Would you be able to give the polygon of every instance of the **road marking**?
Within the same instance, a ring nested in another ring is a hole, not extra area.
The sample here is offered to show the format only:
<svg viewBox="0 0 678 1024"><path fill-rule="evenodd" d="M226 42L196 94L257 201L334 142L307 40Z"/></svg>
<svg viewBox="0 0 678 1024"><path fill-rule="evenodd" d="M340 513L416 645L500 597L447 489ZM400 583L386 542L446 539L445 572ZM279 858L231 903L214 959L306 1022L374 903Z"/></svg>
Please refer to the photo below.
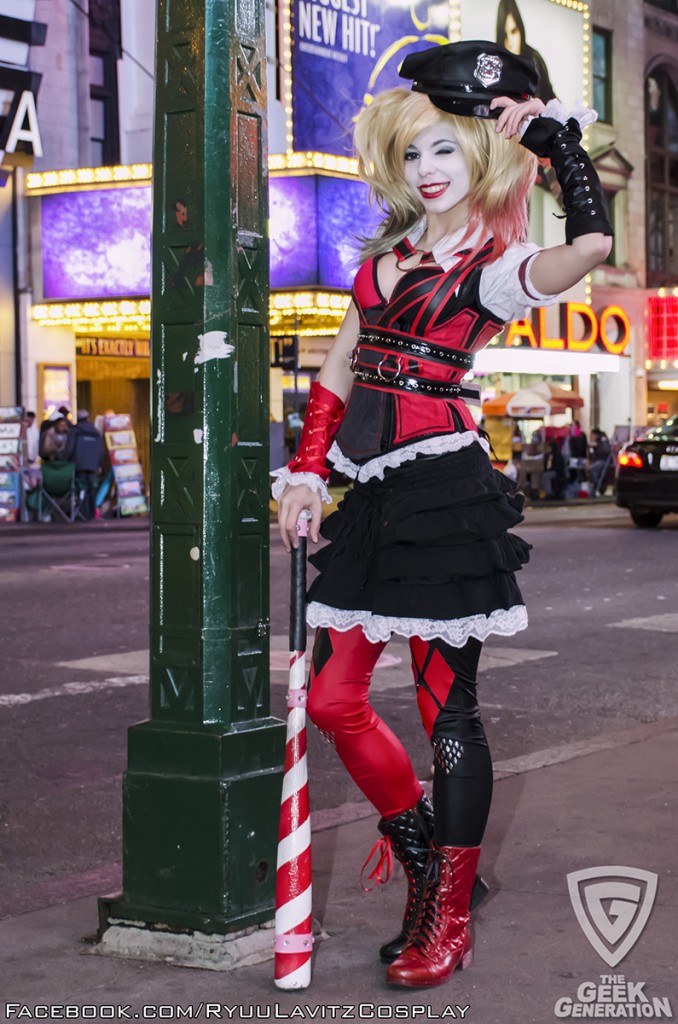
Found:
<svg viewBox="0 0 678 1024"><path fill-rule="evenodd" d="M511 647L491 647L483 648L478 669L478 673L507 668L530 661L553 657L558 655L557 651L540 650ZM398 674L376 675L371 684L370 688L372 692L385 692L391 690L413 686L411 672ZM484 708L492 708L503 707L503 705L490 705L484 704Z"/></svg>
<svg viewBox="0 0 678 1024"><path fill-rule="evenodd" d="M493 766L495 778L502 778L559 764L602 751L645 741L663 733L678 730L678 717L674 716L622 730L547 748L528 754L497 762Z"/></svg>
<svg viewBox="0 0 678 1024"><path fill-rule="evenodd" d="M54 564L49 566L49 571L60 572L98 572L103 569L108 570L129 569L131 564L127 562L113 563L108 563L101 562L97 563L68 563Z"/></svg>
<svg viewBox="0 0 678 1024"><path fill-rule="evenodd" d="M104 679L85 682L70 682L29 693L21 693L0 695L0 707L15 707L50 698L98 693L127 686L148 684L149 650L139 650L96 656L91 658L58 663L60 667L97 672L117 672L121 674ZM479 672L510 667L527 662L557 656L558 652L512 647L499 647L491 646L482 651ZM377 666L377 673L371 685L372 692L380 693L413 686L408 664L403 665L403 658L395 654L385 653ZM288 668L288 652L272 650L271 655L273 672ZM284 664L276 664L282 654L285 660ZM274 646L278 646L283 638L276 637ZM486 708L499 708L503 705L485 705ZM276 683L286 684L286 680L277 679Z"/></svg>
<svg viewBox="0 0 678 1024"><path fill-rule="evenodd" d="M270 653L270 670L273 672L289 672L289 652L286 650L272 650ZM401 657L385 652L380 657L376 665L376 670L386 670L399 666L403 660ZM306 664L310 667L311 653L309 649L306 654Z"/></svg>
<svg viewBox="0 0 678 1024"><path fill-rule="evenodd" d="M148 673L150 653L146 650L120 652L58 663L59 667L69 668L74 670L122 674L139 674ZM279 647L280 639L276 637L270 653L270 667L272 672L289 672L289 659L288 642L285 637L285 648ZM384 651L376 667L381 670L395 667L401 664L403 659L399 656ZM309 649L306 656L308 662L310 661L311 653Z"/></svg>
<svg viewBox="0 0 678 1024"><path fill-rule="evenodd" d="M69 668L80 671L104 672L104 673L140 675L144 673L148 674L150 654L148 649L119 652L71 661L67 661L58 663L59 667Z"/></svg>
<svg viewBox="0 0 678 1024"><path fill-rule="evenodd" d="M625 628L674 633L678 632L678 613L665 613L652 616L624 620L606 624L610 627L615 628Z"/></svg>
<svg viewBox="0 0 678 1024"><path fill-rule="evenodd" d="M70 682L30 693L24 693L0 695L0 707L13 707L28 704L33 702L56 697L87 694L136 685L148 684L150 678L146 675L129 675L87 682Z"/></svg>

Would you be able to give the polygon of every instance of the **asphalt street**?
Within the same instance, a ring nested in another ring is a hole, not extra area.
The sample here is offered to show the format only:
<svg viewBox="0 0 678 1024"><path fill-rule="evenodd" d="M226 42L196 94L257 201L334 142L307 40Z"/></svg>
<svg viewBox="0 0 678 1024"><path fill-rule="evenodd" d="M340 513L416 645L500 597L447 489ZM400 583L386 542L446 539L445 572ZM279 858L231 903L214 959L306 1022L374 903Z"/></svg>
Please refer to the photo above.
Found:
<svg viewBox="0 0 678 1024"><path fill-rule="evenodd" d="M0 578L3 667L0 682L0 919L80 897L114 890L120 878L121 774L125 766L127 726L147 717L147 649L148 531L139 529L46 527L0 531ZM514 638L495 638L485 646L480 686L485 722L497 770L555 747L579 743L678 714L678 694L675 683L678 516L667 517L659 530L637 530L622 511L606 506L531 510L519 532L534 545L532 560L520 579L530 613L530 629ZM374 678L374 705L405 741L421 778L429 777L431 754L417 718L406 643L392 641ZM314 730L309 730L312 801L316 815L341 815L360 798L331 749ZM288 574L287 556L272 528L271 583L272 711L284 717Z"/></svg>

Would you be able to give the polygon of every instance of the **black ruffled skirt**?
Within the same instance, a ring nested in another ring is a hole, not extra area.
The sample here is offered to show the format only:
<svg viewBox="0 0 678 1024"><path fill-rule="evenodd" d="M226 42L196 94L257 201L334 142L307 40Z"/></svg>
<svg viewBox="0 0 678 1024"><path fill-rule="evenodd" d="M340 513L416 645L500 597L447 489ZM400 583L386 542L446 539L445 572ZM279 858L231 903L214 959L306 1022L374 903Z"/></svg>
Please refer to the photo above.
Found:
<svg viewBox="0 0 678 1024"><path fill-rule="evenodd" d="M387 640L393 632L406 636L441 637L455 646L462 646L471 635L482 641L490 634L512 635L527 624L527 616L515 574L529 559L530 544L507 531L522 521L523 495L515 493L515 485L492 467L488 455L478 442L444 455L422 456L386 471L384 477L356 483L322 527L321 533L330 543L309 559L320 572L308 591L309 625L348 629L360 623L370 641Z"/></svg>

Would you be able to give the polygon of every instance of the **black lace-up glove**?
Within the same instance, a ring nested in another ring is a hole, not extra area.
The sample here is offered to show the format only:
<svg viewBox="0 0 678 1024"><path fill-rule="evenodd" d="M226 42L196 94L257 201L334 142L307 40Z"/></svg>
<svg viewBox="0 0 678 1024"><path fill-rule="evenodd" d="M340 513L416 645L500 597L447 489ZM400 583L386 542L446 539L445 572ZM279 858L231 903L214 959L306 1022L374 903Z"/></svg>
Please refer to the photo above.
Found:
<svg viewBox="0 0 678 1024"><path fill-rule="evenodd" d="M586 234L599 233L610 236L614 234L610 221L604 193L597 173L588 154L581 144L582 132L578 121L572 117L564 125L556 119L545 117L534 117L521 137L521 143L538 157L550 160L563 194L563 203L566 216L566 243L572 244L573 239Z"/></svg>

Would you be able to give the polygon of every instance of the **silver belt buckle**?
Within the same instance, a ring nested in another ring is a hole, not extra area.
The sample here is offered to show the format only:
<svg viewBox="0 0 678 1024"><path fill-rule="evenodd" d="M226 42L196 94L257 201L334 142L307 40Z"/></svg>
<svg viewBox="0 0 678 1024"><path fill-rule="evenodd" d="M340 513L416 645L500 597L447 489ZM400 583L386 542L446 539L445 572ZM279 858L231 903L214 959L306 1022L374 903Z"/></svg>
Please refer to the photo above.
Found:
<svg viewBox="0 0 678 1024"><path fill-rule="evenodd" d="M397 365L394 375L392 377L388 377L383 374L381 368L385 361L389 356L387 355L382 358L377 367L377 374L380 379L385 382L396 381L400 375L402 367L401 357L396 357Z"/></svg>

